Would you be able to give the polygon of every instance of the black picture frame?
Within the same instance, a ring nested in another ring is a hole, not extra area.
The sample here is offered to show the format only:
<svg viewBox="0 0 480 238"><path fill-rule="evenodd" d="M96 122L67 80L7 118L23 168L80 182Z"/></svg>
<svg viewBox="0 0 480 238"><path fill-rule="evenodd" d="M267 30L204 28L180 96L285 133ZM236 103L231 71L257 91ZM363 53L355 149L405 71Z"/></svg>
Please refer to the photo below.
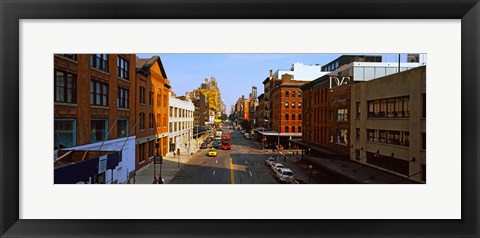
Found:
<svg viewBox="0 0 480 238"><path fill-rule="evenodd" d="M211 0L185 0L171 1L145 0L141 1L125 0L112 1L108 0L93 1L23 0L0 0L1 31L0 60L1 64L0 143L1 162L0 189L0 237L104 237L108 236L129 237L245 237L420 237L479 237L479 176L480 172L478 160L479 90L479 36L480 6L477 0L421 0L417 1L401 0L361 0L357 1L341 0L305 0L301 1L287 0L262 0L258 1L240 0L229 1ZM216 19L408 19L461 19L461 47L462 131L461 207L462 219L453 220L31 220L19 219L19 139L19 46L19 20L24 19L195 19L199 18Z"/></svg>

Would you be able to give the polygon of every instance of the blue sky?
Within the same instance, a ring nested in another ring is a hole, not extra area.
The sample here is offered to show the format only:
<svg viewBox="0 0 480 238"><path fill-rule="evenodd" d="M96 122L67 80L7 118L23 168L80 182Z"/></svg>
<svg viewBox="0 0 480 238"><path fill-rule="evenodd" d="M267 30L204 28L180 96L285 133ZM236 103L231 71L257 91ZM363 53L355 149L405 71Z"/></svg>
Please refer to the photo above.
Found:
<svg viewBox="0 0 480 238"><path fill-rule="evenodd" d="M247 97L251 91L252 86L257 86L258 96L263 92L263 81L269 74L270 68L274 72L278 70L289 70L292 64L296 62L300 62L306 64L318 64L323 65L339 57L342 54L136 54L141 58L148 58L154 55L160 56L173 90L177 96L185 95L186 92L199 87L205 78L215 77L226 105L226 113L230 114L230 106L234 104L238 98L244 95ZM384 55L384 61L395 62L399 59L397 54L392 54L388 55Z"/></svg>

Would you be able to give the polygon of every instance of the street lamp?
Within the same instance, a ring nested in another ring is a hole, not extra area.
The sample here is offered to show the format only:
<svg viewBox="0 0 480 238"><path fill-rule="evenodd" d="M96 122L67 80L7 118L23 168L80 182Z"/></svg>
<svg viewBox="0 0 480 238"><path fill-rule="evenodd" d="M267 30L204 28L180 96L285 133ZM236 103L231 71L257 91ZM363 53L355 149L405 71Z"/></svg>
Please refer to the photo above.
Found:
<svg viewBox="0 0 480 238"><path fill-rule="evenodd" d="M312 165L308 165L310 166L308 167L310 172L309 171L309 175L308 184L310 184L311 180L312 170L313 166Z"/></svg>

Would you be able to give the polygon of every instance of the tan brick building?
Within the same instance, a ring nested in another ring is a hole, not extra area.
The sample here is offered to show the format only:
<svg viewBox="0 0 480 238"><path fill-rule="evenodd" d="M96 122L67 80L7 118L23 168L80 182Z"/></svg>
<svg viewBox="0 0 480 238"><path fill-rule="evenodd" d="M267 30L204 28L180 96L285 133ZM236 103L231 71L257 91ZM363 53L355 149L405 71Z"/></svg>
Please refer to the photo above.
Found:
<svg viewBox="0 0 480 238"><path fill-rule="evenodd" d="M171 87L165 71L159 56L154 56L147 59L137 58L136 64L137 78L136 90L138 95L135 100L137 109L136 116L137 116L136 129L136 168L137 170L152 162L152 157L157 155L162 157L168 153L168 122L169 94Z"/></svg>

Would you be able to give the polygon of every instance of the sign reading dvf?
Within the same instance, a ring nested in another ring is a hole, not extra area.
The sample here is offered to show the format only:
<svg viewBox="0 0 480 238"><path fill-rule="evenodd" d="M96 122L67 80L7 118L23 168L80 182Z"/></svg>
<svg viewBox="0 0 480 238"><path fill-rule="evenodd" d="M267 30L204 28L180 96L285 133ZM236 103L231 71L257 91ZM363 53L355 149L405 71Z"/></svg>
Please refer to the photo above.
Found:
<svg viewBox="0 0 480 238"><path fill-rule="evenodd" d="M353 80L354 79L350 76L347 77L331 76L329 77L330 83L330 89L331 89L338 86L350 84Z"/></svg>

